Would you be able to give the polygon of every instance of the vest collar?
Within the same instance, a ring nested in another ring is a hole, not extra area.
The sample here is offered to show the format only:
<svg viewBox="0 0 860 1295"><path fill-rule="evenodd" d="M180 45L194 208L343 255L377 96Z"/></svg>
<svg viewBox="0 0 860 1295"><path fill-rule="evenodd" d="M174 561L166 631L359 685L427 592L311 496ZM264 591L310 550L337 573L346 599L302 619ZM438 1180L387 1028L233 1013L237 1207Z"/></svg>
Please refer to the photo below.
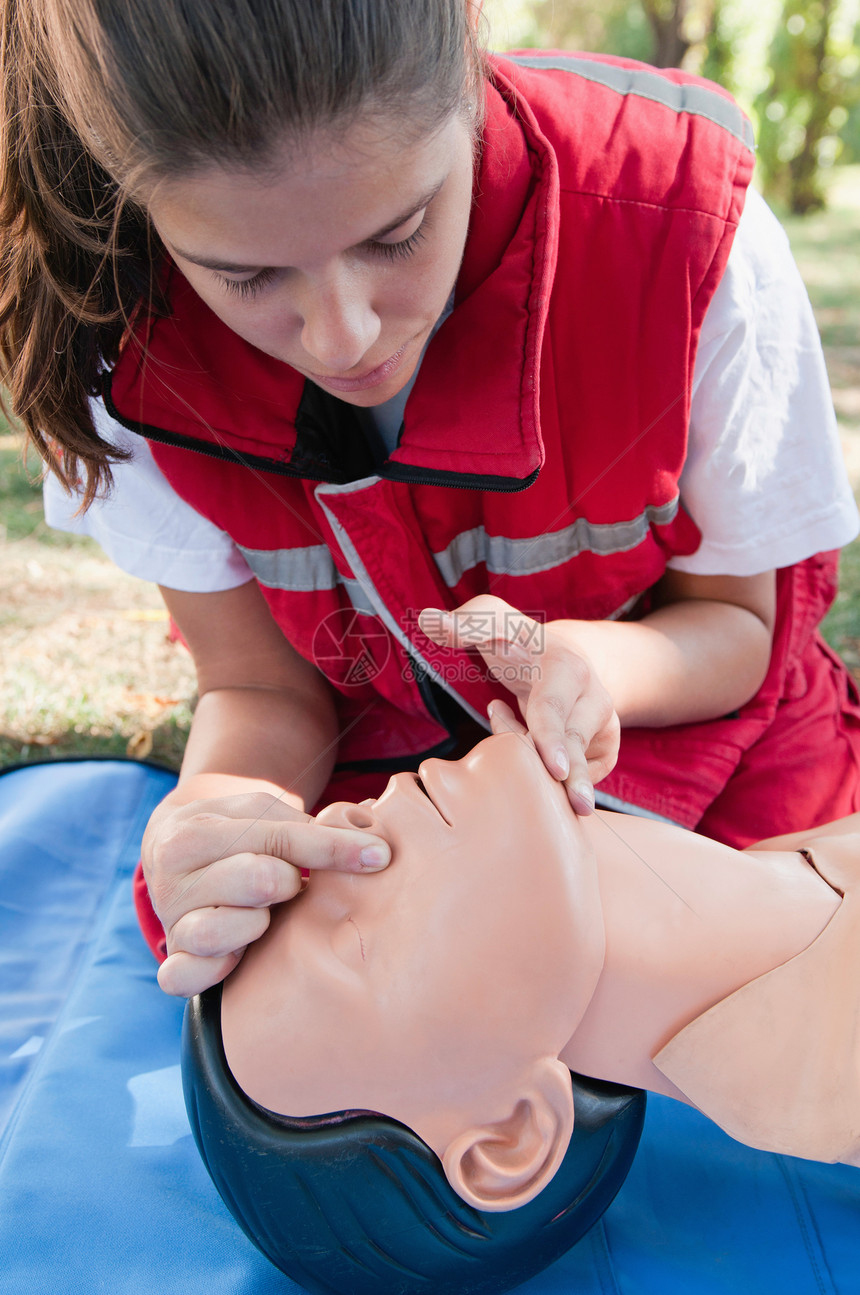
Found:
<svg viewBox="0 0 860 1295"><path fill-rule="evenodd" d="M486 123L466 247L455 293L455 309L430 343L409 400L399 446L378 474L388 479L504 490L521 490L533 480L544 460L538 418L540 353L557 252L558 178L554 154L523 99L496 64L487 87ZM170 316L142 321L131 333L114 372L106 378L105 394L110 413L145 436L286 475L336 482L355 480L373 471L351 408L236 336L204 304L175 270L169 282Z"/></svg>

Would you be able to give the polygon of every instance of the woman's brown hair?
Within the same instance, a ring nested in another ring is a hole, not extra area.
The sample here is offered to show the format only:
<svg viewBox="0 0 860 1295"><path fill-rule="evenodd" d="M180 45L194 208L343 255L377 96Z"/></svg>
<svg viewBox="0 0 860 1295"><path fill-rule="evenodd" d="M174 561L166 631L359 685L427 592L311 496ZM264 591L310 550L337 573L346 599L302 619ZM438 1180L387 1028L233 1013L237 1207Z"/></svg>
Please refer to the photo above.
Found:
<svg viewBox="0 0 860 1295"><path fill-rule="evenodd" d="M145 195L156 183L215 163L240 168L264 167L286 133L301 144L319 127L339 129L363 109L395 114L404 127L429 131L480 93L473 0L1 0L0 69L2 76L2 193L0 197L0 366L13 411L42 457L68 487L81 487L86 505L110 478L110 461L124 457L97 436L88 400L100 390L100 372L116 360L124 331L138 310L163 310L156 281L162 251L145 215Z"/></svg>

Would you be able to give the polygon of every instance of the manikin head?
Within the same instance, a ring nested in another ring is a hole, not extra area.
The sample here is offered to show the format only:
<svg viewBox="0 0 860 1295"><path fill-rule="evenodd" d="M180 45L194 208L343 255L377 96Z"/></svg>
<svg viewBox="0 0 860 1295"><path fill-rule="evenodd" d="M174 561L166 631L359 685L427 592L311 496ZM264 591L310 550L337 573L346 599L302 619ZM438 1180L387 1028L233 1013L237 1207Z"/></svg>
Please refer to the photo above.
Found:
<svg viewBox="0 0 860 1295"><path fill-rule="evenodd" d="M497 1293L519 1284L567 1251L604 1211L626 1175L642 1129L644 1094L571 1075L558 1057L589 1000L601 970L604 938L594 865L562 788L550 777L528 741L508 734L485 740L460 762L425 761L418 775L396 775L379 801L329 807L324 819L383 833L392 845L392 862L383 873L354 877L318 872L302 895L279 911L266 937L250 949L229 982L191 1003L185 1022L183 1072L192 1130L213 1180L242 1228L273 1262L312 1291L380 1295Z"/></svg>
<svg viewBox="0 0 860 1295"><path fill-rule="evenodd" d="M328 824L360 827L384 836L392 846L392 863L374 876L317 872L297 899L277 912L268 936L251 948L224 990L222 1025L227 1060L240 1086L263 1107L295 1117L353 1108L378 1111L409 1126L438 1154L452 1187L469 1203L482 1210L516 1208L534 1197L552 1177L566 1151L574 1120L569 1071L559 1057L587 1007L602 969L604 938L595 862L560 786L549 776L529 741L512 734L487 739L459 762L427 760L415 774L398 774L378 801L330 806L321 816Z"/></svg>

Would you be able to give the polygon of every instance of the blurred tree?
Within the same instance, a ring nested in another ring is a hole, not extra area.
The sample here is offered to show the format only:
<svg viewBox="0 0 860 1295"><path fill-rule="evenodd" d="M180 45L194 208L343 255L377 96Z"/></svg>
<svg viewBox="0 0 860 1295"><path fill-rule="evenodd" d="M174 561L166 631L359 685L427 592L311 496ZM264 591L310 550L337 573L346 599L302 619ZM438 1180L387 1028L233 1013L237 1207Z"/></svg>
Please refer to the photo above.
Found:
<svg viewBox="0 0 860 1295"><path fill-rule="evenodd" d="M640 0L639 4L624 0L543 0L486 0L486 10L494 41L510 46L518 44L547 48L572 48L608 52L641 59L659 66L680 66L700 63L704 55L707 38L713 29L718 0Z"/></svg>
<svg viewBox="0 0 860 1295"><path fill-rule="evenodd" d="M690 44L684 29L684 24L689 5L689 0L642 0L643 7L652 32L653 46L652 63L662 67L680 67L687 52Z"/></svg>
<svg viewBox="0 0 860 1295"><path fill-rule="evenodd" d="M759 159L766 191L784 201L795 214L803 214L824 206L823 173L837 161L841 150L839 133L848 120L850 107L857 103L858 91L856 46L854 41L855 5L846 6L845 0L787 0L769 50L770 82L758 97Z"/></svg>
<svg viewBox="0 0 860 1295"><path fill-rule="evenodd" d="M498 46L528 45L546 48L576 48L622 55L665 66L680 65L718 81L734 93L753 120L759 140L759 177L766 194L778 197L796 212L812 210L823 203L822 175L838 160L860 160L860 55L856 42L860 0L741 0L485 0L493 42Z"/></svg>

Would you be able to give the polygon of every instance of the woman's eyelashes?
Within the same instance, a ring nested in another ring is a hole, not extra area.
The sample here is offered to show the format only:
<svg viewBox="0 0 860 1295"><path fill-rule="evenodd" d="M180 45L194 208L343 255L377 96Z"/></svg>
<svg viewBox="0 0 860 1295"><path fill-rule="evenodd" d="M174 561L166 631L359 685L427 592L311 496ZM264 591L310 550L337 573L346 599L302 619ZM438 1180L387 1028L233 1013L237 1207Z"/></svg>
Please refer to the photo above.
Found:
<svg viewBox="0 0 860 1295"><path fill-rule="evenodd" d="M388 243L370 240L359 247L373 256L393 261L410 257L427 237L428 222L426 214L420 224L409 236L396 242ZM239 280L219 276L221 284L226 292L244 298L251 298L257 295L278 276L279 270L274 267L261 269L249 279Z"/></svg>
<svg viewBox="0 0 860 1295"><path fill-rule="evenodd" d="M426 217L415 231L406 238L393 243L371 242L365 245L369 251L386 259L393 260L410 257L417 249L427 236L427 222Z"/></svg>
<svg viewBox="0 0 860 1295"><path fill-rule="evenodd" d="M233 280L219 275L221 284L226 292L244 298L251 298L255 296L277 276L278 271L274 268L266 268L259 271L249 279L243 280Z"/></svg>

